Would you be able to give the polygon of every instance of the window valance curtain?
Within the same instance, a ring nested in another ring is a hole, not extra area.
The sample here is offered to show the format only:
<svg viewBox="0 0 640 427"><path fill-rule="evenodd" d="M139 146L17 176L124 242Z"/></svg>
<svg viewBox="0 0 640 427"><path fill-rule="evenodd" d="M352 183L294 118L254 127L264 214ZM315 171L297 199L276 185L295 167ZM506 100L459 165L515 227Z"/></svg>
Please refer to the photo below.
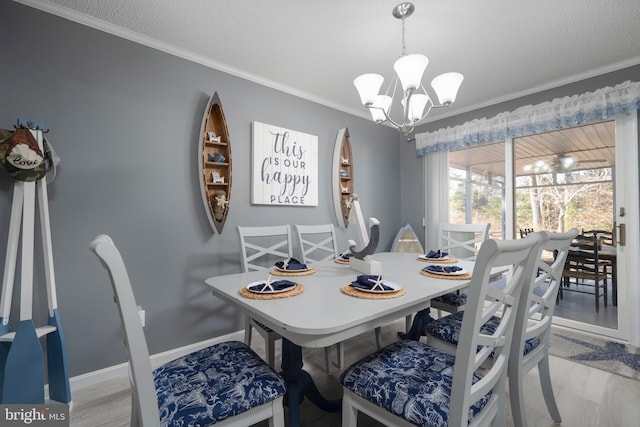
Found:
<svg viewBox="0 0 640 427"><path fill-rule="evenodd" d="M612 119L617 116L631 114L640 109L640 82L627 81L613 87L608 87L579 95L555 99L541 104L524 106L511 112L500 113L496 117L477 119L458 126L440 129L436 131L416 134L417 157L433 152L458 149L482 143L501 141L507 139L574 127Z"/></svg>

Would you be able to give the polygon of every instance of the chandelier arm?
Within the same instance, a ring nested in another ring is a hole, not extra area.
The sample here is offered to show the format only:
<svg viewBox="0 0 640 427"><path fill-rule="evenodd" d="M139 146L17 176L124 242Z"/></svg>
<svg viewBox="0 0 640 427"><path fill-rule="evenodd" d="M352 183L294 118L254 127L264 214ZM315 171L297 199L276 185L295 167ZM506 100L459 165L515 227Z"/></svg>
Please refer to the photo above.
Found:
<svg viewBox="0 0 640 427"><path fill-rule="evenodd" d="M380 123L389 122L396 128L401 129L402 125L394 121L385 110L383 107L376 106L372 104L369 104L365 105L366 108L371 109L381 110L385 117L385 120L378 122Z"/></svg>
<svg viewBox="0 0 640 427"><path fill-rule="evenodd" d="M416 89L407 89L404 94L404 99L403 97L404 102L403 109L403 123L406 123L405 124L409 122L409 112L411 99L412 95L416 92Z"/></svg>
<svg viewBox="0 0 640 427"><path fill-rule="evenodd" d="M414 126L412 125L408 127L406 123L401 124L394 121L384 109L379 107L372 106L368 108L374 108L381 109L386 119L387 120L385 120L379 123L382 123L389 122L392 126L398 130L404 135L406 135L412 132L414 128Z"/></svg>
<svg viewBox="0 0 640 427"><path fill-rule="evenodd" d="M385 94L387 96L391 96L392 99L395 99L395 96L399 80L397 73L394 78L394 80L393 84L390 83L387 87ZM389 94L390 90L393 85L393 89L390 95Z"/></svg>

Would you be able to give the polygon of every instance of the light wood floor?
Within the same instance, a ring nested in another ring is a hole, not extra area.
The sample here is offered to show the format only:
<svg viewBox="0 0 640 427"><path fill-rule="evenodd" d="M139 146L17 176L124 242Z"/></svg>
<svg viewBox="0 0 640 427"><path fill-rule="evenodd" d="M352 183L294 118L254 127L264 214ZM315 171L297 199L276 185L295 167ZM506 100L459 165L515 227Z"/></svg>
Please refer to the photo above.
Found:
<svg viewBox="0 0 640 427"><path fill-rule="evenodd" d="M625 427L638 426L640 418L640 382L559 358L550 356L555 394L563 419L562 425L568 427ZM71 426L106 427L129 426L130 400L128 378L122 378L98 384L73 393L73 409L71 413ZM319 388L329 398L338 399L342 395L338 380L340 371L335 367L331 376L327 376L324 370L324 354L322 349L304 349L305 369L310 372ZM534 368L526 377L525 390L528 401L526 408L529 427L549 427L555 425L547 413L540 389L537 372ZM341 425L340 414L326 414L305 400L301 408L301 425L311 427L332 427ZM376 349L374 335L371 331L345 343L345 357L347 365ZM404 320L383 328L383 343L387 344L396 340L395 332L402 329ZM360 413L358 427L372 427L381 425ZM255 334L254 343L252 347L263 356L264 344L259 334ZM507 426L514 426L507 406ZM266 421L257 426L267 427Z"/></svg>

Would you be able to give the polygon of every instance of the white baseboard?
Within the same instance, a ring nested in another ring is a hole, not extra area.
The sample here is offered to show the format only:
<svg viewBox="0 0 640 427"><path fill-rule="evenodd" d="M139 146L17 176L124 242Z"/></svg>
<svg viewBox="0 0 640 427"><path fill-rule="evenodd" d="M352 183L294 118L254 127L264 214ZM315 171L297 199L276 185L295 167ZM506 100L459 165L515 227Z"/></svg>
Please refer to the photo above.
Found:
<svg viewBox="0 0 640 427"><path fill-rule="evenodd" d="M177 358L193 352L221 342L234 340L239 341L243 341L244 335L244 330L217 337L160 353L150 356L152 367L155 368ZM112 366L70 378L70 386L72 394L74 390L79 390L97 383L119 378L126 378L128 375L128 363L123 363L118 365ZM45 393L48 397L48 384Z"/></svg>

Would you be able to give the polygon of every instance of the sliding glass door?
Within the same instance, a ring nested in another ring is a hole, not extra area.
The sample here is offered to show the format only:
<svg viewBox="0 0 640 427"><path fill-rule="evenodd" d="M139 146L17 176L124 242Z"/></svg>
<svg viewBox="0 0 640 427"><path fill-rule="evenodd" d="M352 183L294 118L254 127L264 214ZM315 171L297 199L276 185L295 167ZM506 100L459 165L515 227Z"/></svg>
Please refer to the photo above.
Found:
<svg viewBox="0 0 640 427"><path fill-rule="evenodd" d="M606 296L600 296L598 311L596 307L592 283L566 283L556 309L556 323L566 326L626 340L638 340L638 329L630 326L633 316L629 307L635 307L639 295L630 272L639 269L628 261L630 254L638 254L637 244L625 239L626 235L638 232L638 222L628 222L637 217L638 191L629 191L638 180L637 119L623 119L486 144L449 152L449 221L456 223L490 222L492 238L520 238L529 232L542 230L563 231L576 227L579 231L598 230L603 234L610 233L614 239L607 241L608 263Z"/></svg>
<svg viewBox="0 0 640 427"><path fill-rule="evenodd" d="M513 139L515 188L514 207L514 224L517 236L532 230L547 230L563 232L575 227L581 234L596 229L599 236L612 236L615 222L614 208L615 202L615 121L601 123ZM598 280L567 278L562 286L555 313L556 319L563 319L585 330L607 329L618 331L617 265L615 239L608 238L599 251L599 268L603 273ZM605 251L608 259L603 259Z"/></svg>

